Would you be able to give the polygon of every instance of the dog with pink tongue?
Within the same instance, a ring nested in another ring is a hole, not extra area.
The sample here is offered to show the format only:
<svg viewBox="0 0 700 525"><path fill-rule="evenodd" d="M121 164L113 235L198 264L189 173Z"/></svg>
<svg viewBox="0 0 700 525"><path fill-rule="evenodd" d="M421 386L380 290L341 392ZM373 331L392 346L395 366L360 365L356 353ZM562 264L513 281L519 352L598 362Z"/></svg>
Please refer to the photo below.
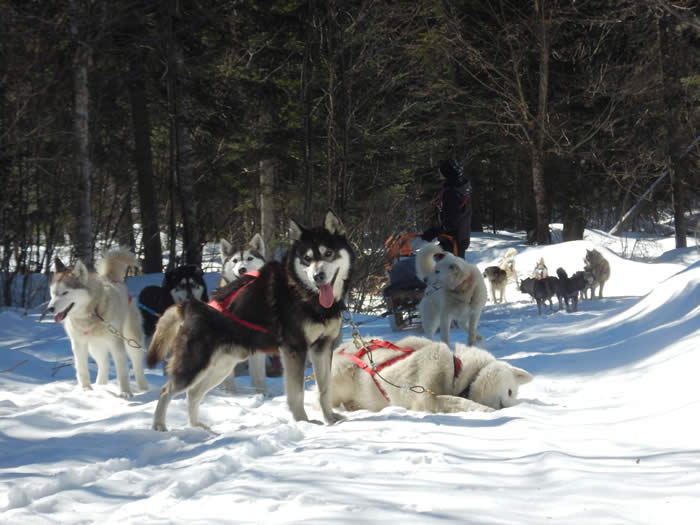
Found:
<svg viewBox="0 0 700 525"><path fill-rule="evenodd" d="M325 423L332 424L342 417L332 410L328 394L333 343L340 333L344 301L351 281L354 253L347 239L342 221L329 209L321 227L305 228L292 219L289 230L290 246L282 261L269 261L259 271L258 275L245 276L214 292L208 305L193 300L168 308L160 319L146 358L147 367L155 367L171 351L173 355L167 364L168 380L161 391L154 416L153 430L166 431L166 411L172 397L186 391L189 425L208 428L199 421L199 404L205 394L224 380L236 364L256 352L280 352L288 405L295 421L309 421L304 406L305 361L308 353L319 390L320 406Z"/></svg>

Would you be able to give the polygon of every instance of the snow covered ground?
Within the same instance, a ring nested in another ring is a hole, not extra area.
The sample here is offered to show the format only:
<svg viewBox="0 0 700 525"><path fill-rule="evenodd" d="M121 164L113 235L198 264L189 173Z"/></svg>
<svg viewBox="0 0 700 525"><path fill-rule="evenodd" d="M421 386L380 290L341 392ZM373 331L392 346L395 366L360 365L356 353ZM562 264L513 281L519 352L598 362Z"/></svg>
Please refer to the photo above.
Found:
<svg viewBox="0 0 700 525"><path fill-rule="evenodd" d="M168 434L149 430L159 390L164 381L159 369L148 374L152 389L129 400L119 399L115 380L88 393L77 387L69 342L60 325L38 322L40 311L3 310L0 314L0 524L58 523L381 523L475 523L484 524L697 523L700 507L700 391L696 375L700 364L700 264L696 249L672 250L672 240L619 238L588 230L584 241L529 248L519 233L475 234L466 259L482 268L497 261L510 245L517 248L516 267L523 277L542 256L552 274L560 265L570 273L582 268L586 248L597 247L611 263L612 275L602 300L580 302L578 313L555 312L538 316L535 304L509 284L506 304L487 304L481 319L482 347L535 375L535 380L521 389L522 404L493 413L425 414L392 407L379 413L347 413L347 420L331 427L294 422L287 410L280 379L269 379L270 396L214 390L202 401L201 417L217 434L187 427L184 397L175 398L168 413ZM385 318L354 317L364 336L397 340L402 334L392 333ZM129 279L133 294L158 279L155 275ZM467 341L464 332L453 331L453 340ZM307 412L320 419L311 406L311 395L307 395ZM212 287L218 275L208 275Z"/></svg>

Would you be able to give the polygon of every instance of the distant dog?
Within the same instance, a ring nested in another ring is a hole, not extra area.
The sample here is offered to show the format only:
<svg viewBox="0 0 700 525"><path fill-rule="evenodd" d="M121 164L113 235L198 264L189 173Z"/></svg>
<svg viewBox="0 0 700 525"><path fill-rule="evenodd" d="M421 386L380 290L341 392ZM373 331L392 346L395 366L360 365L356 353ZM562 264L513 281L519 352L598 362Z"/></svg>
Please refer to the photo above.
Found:
<svg viewBox="0 0 700 525"><path fill-rule="evenodd" d="M487 300L487 289L481 273L475 265L468 264L465 260L443 250L435 244L428 244L416 252L416 268L417 276L426 283L425 293L418 307L426 336L432 338L439 327L441 340L449 345L449 328L454 319L468 333L468 341L471 346L482 337L476 332L481 312Z"/></svg>
<svg viewBox="0 0 700 525"><path fill-rule="evenodd" d="M469 411L489 411L516 405L519 386L530 382L533 378L528 372L496 359L487 351L457 343L454 355L447 344L420 337L409 336L393 344L386 341L368 341L369 346L358 351L350 341L334 351L331 375L331 406L338 407L342 404L345 409L351 411L363 409L377 411L389 406L399 406L412 410L442 413ZM371 367L368 355L370 351L376 368ZM429 391L419 394L420 387Z"/></svg>
<svg viewBox="0 0 700 525"><path fill-rule="evenodd" d="M484 270L483 275L484 279L489 282L491 293L493 303L504 302L506 301L505 296L506 285L508 280L507 272L498 266L489 266ZM496 298L496 291L498 291L500 296L498 300Z"/></svg>
<svg viewBox="0 0 700 525"><path fill-rule="evenodd" d="M567 312L576 312L578 309L578 299L579 293L583 291L592 280L592 276L584 271L577 271L570 278L564 268L558 268L556 273L557 273L564 297Z"/></svg>
<svg viewBox="0 0 700 525"><path fill-rule="evenodd" d="M589 272L592 277L592 283L590 287L592 300L595 296L595 290L597 286L599 289L599 298L603 298L603 289L611 274L609 262L604 258L602 254L595 249L590 250L586 250L586 255L584 259L584 271ZM584 292L584 298L587 297L587 288Z"/></svg>
<svg viewBox="0 0 700 525"><path fill-rule="evenodd" d="M129 295L124 280L127 267L136 267L140 264L132 253L120 249L107 252L99 264L97 272L90 272L82 261L78 260L72 268L67 268L57 257L55 261L56 271L50 286L51 300L41 319L47 314L53 314L55 322L62 322L71 343L78 383L85 390L91 390L91 381L88 366L88 355L96 361L98 368L96 384L106 384L109 376L109 359L110 353L114 362L121 397L131 397L127 356L131 360L137 385L140 390L148 390L148 384L144 374L143 362L144 338L138 308Z"/></svg>
<svg viewBox="0 0 700 525"><path fill-rule="evenodd" d="M138 295L138 305L141 311L144 332L147 338L152 337L158 319L166 309L174 304L180 303L186 300L198 300L206 302L208 298L208 292L201 268L195 265L182 265L165 272L161 286L152 285L144 287Z"/></svg>
<svg viewBox="0 0 700 525"><path fill-rule="evenodd" d="M265 248L264 242L262 236L257 232L246 245L236 249L225 239L220 239L220 250L222 261L222 266L221 277L217 287L222 287L230 283L239 278L248 272L260 270L266 261Z"/></svg>
<svg viewBox="0 0 700 525"><path fill-rule="evenodd" d="M558 278L548 276L542 279L528 278L521 280L520 287L521 292L531 295L536 300L538 311L538 315L542 315L542 306L546 305L546 301L549 301L549 309L553 312L553 306L552 297L557 296L560 310L564 296Z"/></svg>
<svg viewBox="0 0 700 525"><path fill-rule="evenodd" d="M153 421L153 430L166 431L166 412L173 397L182 391L187 393L188 418L190 425L208 428L199 421L199 405L204 395L227 377L237 363L246 359L254 352L280 349L288 407L296 421L309 421L304 406L304 382L306 356L310 357L320 394L320 404L325 420L329 425L343 418L330 407L329 388L333 342L341 330L344 301L350 286L354 254L341 221L332 211L328 209L322 226L308 229L291 220L289 232L290 246L282 261L268 261L257 277L245 277L215 292L209 305L196 301L187 301L169 308L160 319L146 357L146 365L155 367L172 348L172 358L168 364L168 381L161 390Z"/></svg>
<svg viewBox="0 0 700 525"><path fill-rule="evenodd" d="M532 276L535 279L543 279L548 277L548 270L543 257L537 261L537 262L533 271Z"/></svg>
<svg viewBox="0 0 700 525"><path fill-rule="evenodd" d="M257 232L245 246L235 249L227 240L220 239L220 249L222 260L221 278L219 282L220 288L243 277L250 272L257 272L264 266L266 254L264 239ZM264 393L266 385L266 370L268 361L278 363L278 356L267 356L263 353L255 353L248 358L248 369L251 385L257 393ZM235 377L235 371L221 383L223 388L230 392L236 392Z"/></svg>
<svg viewBox="0 0 700 525"><path fill-rule="evenodd" d="M506 272L508 280L514 279L517 287L519 287L519 280L517 272L515 266L515 256L517 253L516 249L511 247L506 252L503 257L499 262L498 267Z"/></svg>

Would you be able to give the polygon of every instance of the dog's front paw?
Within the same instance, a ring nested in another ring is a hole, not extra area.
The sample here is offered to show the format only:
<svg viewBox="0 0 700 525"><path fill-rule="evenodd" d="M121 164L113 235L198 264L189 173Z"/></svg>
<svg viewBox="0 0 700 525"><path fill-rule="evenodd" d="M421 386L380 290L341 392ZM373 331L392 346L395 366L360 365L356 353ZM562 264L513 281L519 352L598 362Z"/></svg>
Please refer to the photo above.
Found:
<svg viewBox="0 0 700 525"><path fill-rule="evenodd" d="M165 424L163 423L155 423L151 426L154 431L163 432L167 432L168 430Z"/></svg>
<svg viewBox="0 0 700 525"><path fill-rule="evenodd" d="M89 391L93 390L92 386L89 384L87 385L83 385L82 387L83 391Z"/></svg>
<svg viewBox="0 0 700 525"><path fill-rule="evenodd" d="M332 425L336 423L345 419L345 416L341 414L334 412L332 412L328 415L323 417L328 425Z"/></svg>
<svg viewBox="0 0 700 525"><path fill-rule="evenodd" d="M148 382L144 381L145 382L138 382L138 385L137 385L140 391L145 392L150 390L150 386L149 386Z"/></svg>
<svg viewBox="0 0 700 525"><path fill-rule="evenodd" d="M200 422L199 422L196 424L191 426L201 428L211 433L217 434L212 429L212 428L207 425Z"/></svg>
<svg viewBox="0 0 700 525"><path fill-rule="evenodd" d="M124 390L119 393L119 397L126 399L129 399L133 397L133 393L129 390Z"/></svg>

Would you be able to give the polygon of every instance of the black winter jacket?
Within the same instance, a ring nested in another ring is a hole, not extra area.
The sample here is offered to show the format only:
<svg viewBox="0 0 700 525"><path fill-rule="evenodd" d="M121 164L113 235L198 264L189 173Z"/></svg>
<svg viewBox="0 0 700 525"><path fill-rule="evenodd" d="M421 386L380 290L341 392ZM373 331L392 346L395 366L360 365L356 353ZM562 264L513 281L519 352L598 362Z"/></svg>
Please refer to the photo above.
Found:
<svg viewBox="0 0 700 525"><path fill-rule="evenodd" d="M449 179L445 181L443 189L437 199L435 204L437 209L437 222L442 232L452 235L458 242L466 240L470 238L472 208L472 190L470 180L462 176L455 179Z"/></svg>

